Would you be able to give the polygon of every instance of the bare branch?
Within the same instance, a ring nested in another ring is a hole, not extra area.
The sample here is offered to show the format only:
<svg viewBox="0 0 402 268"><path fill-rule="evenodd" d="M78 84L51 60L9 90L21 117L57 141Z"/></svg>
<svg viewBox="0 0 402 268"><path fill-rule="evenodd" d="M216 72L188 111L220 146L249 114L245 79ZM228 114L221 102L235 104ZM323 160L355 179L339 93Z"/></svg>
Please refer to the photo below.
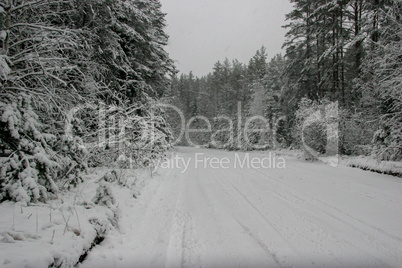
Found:
<svg viewBox="0 0 402 268"><path fill-rule="evenodd" d="M10 12L11 13L23 8L28 7L26 6L33 7L43 2L49 1L47 0L37 0L39 1L29 2L25 3L10 9L9 13Z"/></svg>
<svg viewBox="0 0 402 268"><path fill-rule="evenodd" d="M28 27L37 28L50 31L54 31L58 32L69 33L77 32L77 31L70 29L62 29L54 27L46 26L39 24L21 23L17 23L9 27L11 28L22 27Z"/></svg>

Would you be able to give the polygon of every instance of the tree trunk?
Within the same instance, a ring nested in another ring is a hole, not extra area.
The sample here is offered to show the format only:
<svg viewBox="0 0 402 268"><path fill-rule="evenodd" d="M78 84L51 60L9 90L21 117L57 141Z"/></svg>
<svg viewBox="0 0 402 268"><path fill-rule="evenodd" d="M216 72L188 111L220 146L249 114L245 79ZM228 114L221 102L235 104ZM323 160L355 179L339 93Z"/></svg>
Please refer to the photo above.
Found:
<svg viewBox="0 0 402 268"><path fill-rule="evenodd" d="M354 22L355 38L357 38L360 33L361 25L360 27L361 22L362 8L362 4L361 0L355 0L354 11ZM362 43L360 40L355 43L355 68L357 73L357 77L361 76L360 75L361 61L361 47Z"/></svg>
<svg viewBox="0 0 402 268"><path fill-rule="evenodd" d="M345 86L344 67L344 51L343 45L344 47L343 28L343 6L341 2L339 5L340 12L339 31L339 37L340 43L339 47L340 53L341 81L341 89L342 105L344 108L346 104L345 101Z"/></svg>

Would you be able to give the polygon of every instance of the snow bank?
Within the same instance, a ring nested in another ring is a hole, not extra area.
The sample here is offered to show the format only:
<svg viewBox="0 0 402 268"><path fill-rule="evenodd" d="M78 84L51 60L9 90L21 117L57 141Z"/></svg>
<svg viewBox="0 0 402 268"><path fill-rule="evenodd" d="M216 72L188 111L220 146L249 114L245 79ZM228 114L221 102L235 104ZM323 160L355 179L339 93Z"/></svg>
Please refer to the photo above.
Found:
<svg viewBox="0 0 402 268"><path fill-rule="evenodd" d="M281 148L283 149L277 149L265 151L268 153L272 153L275 156L289 157L301 159L303 155L303 151L301 150L287 149Z"/></svg>
<svg viewBox="0 0 402 268"><path fill-rule="evenodd" d="M341 159L341 164L349 167L358 168L365 170L382 174L391 175L395 176L402 177L402 162L390 161L378 161L375 159L366 156L350 157L343 156L339 158ZM274 154L274 156L278 156L295 158L299 159L303 158L303 153L301 150L280 149L276 150L270 150L265 152ZM324 157L320 157L321 160L329 160Z"/></svg>
<svg viewBox="0 0 402 268"><path fill-rule="evenodd" d="M72 191L61 194L57 200L50 201L46 204L36 204L28 207L23 203L3 202L0 206L0 267L72 267L83 260L86 256L88 251L97 244L103 241L110 231L119 229L118 221L120 212L118 198L111 202L98 202L97 198L105 201L107 197L101 197L103 189L107 188L107 195L118 196L129 196L135 198L145 184L150 174L149 170L119 170L97 169L90 175L86 176L85 183L81 184Z"/></svg>
<svg viewBox="0 0 402 268"><path fill-rule="evenodd" d="M361 169L379 173L402 177L402 162L384 161L378 161L375 159L370 158L362 156L358 157L353 157L346 159L345 160L346 165L350 167L359 168Z"/></svg>

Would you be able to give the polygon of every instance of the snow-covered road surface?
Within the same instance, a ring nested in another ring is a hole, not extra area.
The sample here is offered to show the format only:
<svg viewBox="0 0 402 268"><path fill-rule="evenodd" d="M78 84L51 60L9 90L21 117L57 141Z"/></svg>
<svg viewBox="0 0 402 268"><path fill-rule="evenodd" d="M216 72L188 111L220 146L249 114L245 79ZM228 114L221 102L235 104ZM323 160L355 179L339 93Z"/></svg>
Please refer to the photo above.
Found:
<svg viewBox="0 0 402 268"><path fill-rule="evenodd" d="M120 232L115 232L92 251L81 267L401 267L402 261L402 179L346 167L334 168L319 162L309 163L286 157L286 169L233 167L236 157L244 158L245 153L239 153L214 150L179 148L177 154L182 159L191 159L185 173L182 168L160 168L152 181L146 186L138 199L123 196L119 197L122 214ZM196 153L209 157L228 158L232 165L232 169L195 166ZM249 156L262 158L268 155L252 152Z"/></svg>

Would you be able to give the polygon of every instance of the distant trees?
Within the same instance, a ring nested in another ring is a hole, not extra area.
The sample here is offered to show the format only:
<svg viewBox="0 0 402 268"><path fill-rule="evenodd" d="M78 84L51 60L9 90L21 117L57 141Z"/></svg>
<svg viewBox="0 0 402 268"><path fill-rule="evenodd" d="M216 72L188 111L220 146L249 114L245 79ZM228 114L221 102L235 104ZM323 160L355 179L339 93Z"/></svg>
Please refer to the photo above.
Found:
<svg viewBox="0 0 402 268"><path fill-rule="evenodd" d="M241 63L237 60L230 61L226 58L223 62L217 61L213 68L213 72L201 78L194 77L192 73L188 75L184 74L173 79L172 87L170 91L172 102L183 111L187 119L197 115L206 117L210 122L214 122L212 128L212 133L217 131L221 134L212 138L218 140L220 144L227 144L230 138L228 134L229 123L226 120L215 118L219 116L225 116L234 122L238 123L238 112L243 118L257 115L270 117L278 108L280 104L280 99L278 95L281 90L281 79L280 74L282 66L282 58L277 56L270 66L267 63L267 56L264 46L256 52L247 65ZM244 131L244 120L241 120L242 125L234 124L231 132L235 134L234 140L241 140L240 148L248 148L245 141L243 133L239 138L239 130ZM239 148L238 144L232 142L230 146L228 144L225 148ZM270 67L273 71L271 76L267 71ZM214 146L211 142L211 134L209 137L209 145ZM262 126L252 124L257 128ZM256 143L258 139L254 139ZM271 110L270 105L273 106Z"/></svg>
<svg viewBox="0 0 402 268"><path fill-rule="evenodd" d="M132 148L143 149L135 145L139 137L146 137L147 125L156 127L156 135L159 139L150 150L134 154L135 162L140 158L151 158L168 147L170 134L162 116L163 110L156 108L152 111L151 107L164 93L169 84L168 75L175 69L163 47L167 44L167 36L164 32L164 14L160 11L160 1L122 0L85 1L69 0L5 0L0 3L0 155L1 159L0 200L43 201L56 194L60 187L79 182L79 171L85 169L88 163L96 164L94 157L111 152L110 147L97 144L99 135L105 134L108 140L120 132L119 123L135 130L133 137L124 141ZM101 106L118 107L120 112L108 110L109 115L103 118L106 123L98 120ZM125 121L128 109L134 113L129 116L138 120ZM117 151L109 157L113 161L118 158ZM91 143L91 148L85 147L84 143Z"/></svg>

